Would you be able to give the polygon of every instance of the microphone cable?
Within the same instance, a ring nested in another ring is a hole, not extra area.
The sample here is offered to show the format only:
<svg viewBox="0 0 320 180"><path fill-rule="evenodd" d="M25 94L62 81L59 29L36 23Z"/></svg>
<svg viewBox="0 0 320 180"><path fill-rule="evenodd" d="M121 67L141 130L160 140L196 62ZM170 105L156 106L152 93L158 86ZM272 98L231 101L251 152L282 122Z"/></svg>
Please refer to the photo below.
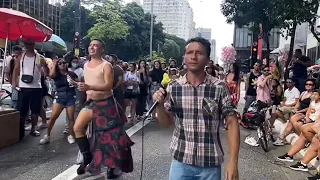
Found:
<svg viewBox="0 0 320 180"><path fill-rule="evenodd" d="M149 119L147 118L153 113L150 113L151 110L155 108L156 104L154 104L146 114L142 121L141 136L141 165L140 176L140 180L144 179L143 178L144 166L144 132L145 120Z"/></svg>
<svg viewBox="0 0 320 180"><path fill-rule="evenodd" d="M158 102L154 102L153 104L148 111L142 121L141 136L141 162L140 179L141 180L143 179L144 163L144 130L145 122L155 109L158 104ZM167 92L165 91L164 97L168 96L167 95Z"/></svg>
<svg viewBox="0 0 320 180"><path fill-rule="evenodd" d="M149 116L145 116L142 121L141 137L141 154L142 152L141 157L141 165L140 176L140 180L144 179L143 178L144 166L144 127L145 121L148 117Z"/></svg>

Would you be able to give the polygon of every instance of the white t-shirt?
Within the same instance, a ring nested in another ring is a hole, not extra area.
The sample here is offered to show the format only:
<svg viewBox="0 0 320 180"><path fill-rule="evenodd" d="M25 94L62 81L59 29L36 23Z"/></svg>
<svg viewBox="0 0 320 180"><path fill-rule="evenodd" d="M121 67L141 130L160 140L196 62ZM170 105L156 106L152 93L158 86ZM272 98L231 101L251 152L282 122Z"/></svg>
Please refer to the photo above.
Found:
<svg viewBox="0 0 320 180"><path fill-rule="evenodd" d="M309 107L314 109L315 111L314 113L310 113L309 117L312 121L316 121L318 118L320 114L320 102L316 103L317 102L313 101L311 102Z"/></svg>
<svg viewBox="0 0 320 180"><path fill-rule="evenodd" d="M294 86L291 90L287 89L286 91L285 89L284 96L286 99L285 103L286 105L288 104L292 104L296 102L296 98L297 100L300 96L300 93L298 89L295 87Z"/></svg>
<svg viewBox="0 0 320 180"><path fill-rule="evenodd" d="M139 79L136 73L135 73L128 72L124 74L124 80L125 82L130 81L134 81L139 82ZM133 89L133 86L127 86L127 89Z"/></svg>

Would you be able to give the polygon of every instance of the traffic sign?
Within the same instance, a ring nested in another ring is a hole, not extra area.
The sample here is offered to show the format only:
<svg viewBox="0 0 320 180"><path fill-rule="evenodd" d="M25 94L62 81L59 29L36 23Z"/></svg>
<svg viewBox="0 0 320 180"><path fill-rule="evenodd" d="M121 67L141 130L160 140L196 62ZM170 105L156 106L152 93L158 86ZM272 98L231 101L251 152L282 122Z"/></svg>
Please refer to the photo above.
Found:
<svg viewBox="0 0 320 180"><path fill-rule="evenodd" d="M79 36L79 32L75 32L75 36Z"/></svg>

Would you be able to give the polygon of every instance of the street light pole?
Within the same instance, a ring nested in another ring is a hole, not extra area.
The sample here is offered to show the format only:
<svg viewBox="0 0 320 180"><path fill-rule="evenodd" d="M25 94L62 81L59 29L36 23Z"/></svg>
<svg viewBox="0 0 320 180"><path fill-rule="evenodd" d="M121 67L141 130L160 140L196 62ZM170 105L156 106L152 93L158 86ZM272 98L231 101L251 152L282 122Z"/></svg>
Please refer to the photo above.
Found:
<svg viewBox="0 0 320 180"><path fill-rule="evenodd" d="M153 15L153 10L154 0L151 0L151 16L150 31L150 42L149 57L151 61L152 59L152 51L153 37L153 20L154 22Z"/></svg>
<svg viewBox="0 0 320 180"><path fill-rule="evenodd" d="M80 0L75 0L75 31L74 38L75 36L74 42L75 40L74 45L74 52L76 56L79 56L80 52L79 54L80 49L79 45L81 37L81 27L80 23L81 19L81 9Z"/></svg>

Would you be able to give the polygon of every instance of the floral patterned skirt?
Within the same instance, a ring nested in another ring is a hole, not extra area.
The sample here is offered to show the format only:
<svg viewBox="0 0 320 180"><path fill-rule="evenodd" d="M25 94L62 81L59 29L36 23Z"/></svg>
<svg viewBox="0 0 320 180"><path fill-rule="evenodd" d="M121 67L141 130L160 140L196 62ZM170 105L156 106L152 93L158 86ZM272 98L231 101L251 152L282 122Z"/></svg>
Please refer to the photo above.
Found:
<svg viewBox="0 0 320 180"><path fill-rule="evenodd" d="M131 146L134 144L126 133L124 126L126 119L125 113L119 104L118 105L112 96L108 98L103 100L96 101L90 100L85 103L85 108L93 110L93 117L91 125L91 135L89 135L89 139L91 151L93 155L93 160L88 166L86 170L92 174L96 175L101 173L101 167L117 168L127 173L133 171L133 161L131 151Z"/></svg>

